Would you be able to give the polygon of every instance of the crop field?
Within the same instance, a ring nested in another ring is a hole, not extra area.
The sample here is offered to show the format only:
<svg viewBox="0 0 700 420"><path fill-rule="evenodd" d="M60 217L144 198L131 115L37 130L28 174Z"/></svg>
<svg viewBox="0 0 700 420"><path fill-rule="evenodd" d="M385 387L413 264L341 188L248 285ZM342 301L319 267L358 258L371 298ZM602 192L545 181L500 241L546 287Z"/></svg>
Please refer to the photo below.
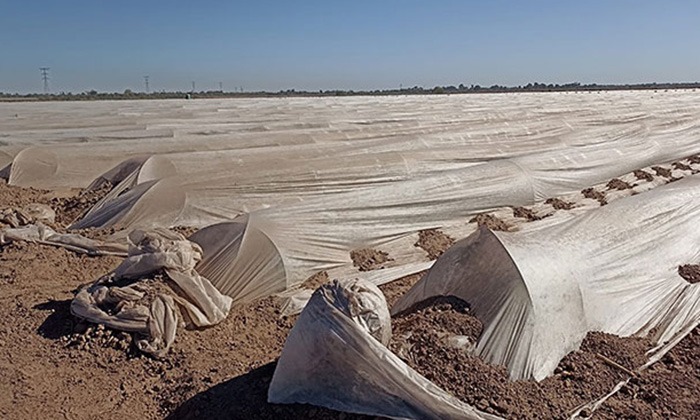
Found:
<svg viewBox="0 0 700 420"><path fill-rule="evenodd" d="M681 90L434 95L0 103L0 318L0 418L285 419L425 418L446 419L696 419L700 412L700 128L700 91Z"/></svg>

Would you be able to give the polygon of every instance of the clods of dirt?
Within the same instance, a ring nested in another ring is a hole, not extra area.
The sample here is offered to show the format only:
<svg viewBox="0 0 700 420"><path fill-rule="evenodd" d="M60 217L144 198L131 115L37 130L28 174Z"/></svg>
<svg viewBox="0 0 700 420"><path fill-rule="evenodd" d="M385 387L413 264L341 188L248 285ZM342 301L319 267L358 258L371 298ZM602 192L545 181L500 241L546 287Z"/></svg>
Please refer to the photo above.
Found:
<svg viewBox="0 0 700 420"><path fill-rule="evenodd" d="M301 288L315 290L329 282L329 277L327 271L321 271L311 276L307 279L301 284Z"/></svg>
<svg viewBox="0 0 700 420"><path fill-rule="evenodd" d="M608 204L605 194L593 188L587 188L581 191L581 192L585 198L593 199L598 201L602 207L603 206L607 204Z"/></svg>
<svg viewBox="0 0 700 420"><path fill-rule="evenodd" d="M545 201L545 204L549 204L550 205L556 210L570 210L575 207L574 203L568 202L558 198L550 198Z"/></svg>
<svg viewBox="0 0 700 420"><path fill-rule="evenodd" d="M91 190L84 190L75 196L64 198L57 198L52 201L52 206L57 212L56 221L67 226L77 221L99 201L112 190L114 186L110 182L106 182L98 188Z"/></svg>
<svg viewBox="0 0 700 420"><path fill-rule="evenodd" d="M700 155L694 155L687 158L685 159L688 160L690 164L700 164Z"/></svg>
<svg viewBox="0 0 700 420"><path fill-rule="evenodd" d="M482 213L469 220L469 223L477 223L479 227L485 227L491 230L498 231L509 231L511 228L506 222L490 214Z"/></svg>
<svg viewBox="0 0 700 420"><path fill-rule="evenodd" d="M387 262L393 261L386 252L368 248L351 251L350 256L353 262L353 265L359 269L359 271L369 271L384 268Z"/></svg>
<svg viewBox="0 0 700 420"><path fill-rule="evenodd" d="M539 216L532 210L525 207L513 207L513 213L514 217L523 218L529 221L535 221L540 220L544 217Z"/></svg>
<svg viewBox="0 0 700 420"><path fill-rule="evenodd" d="M606 186L609 190L620 190L620 191L628 189L632 189L633 187L632 185L624 181L617 178L614 178L608 182Z"/></svg>
<svg viewBox="0 0 700 420"><path fill-rule="evenodd" d="M679 161L678 162L674 162L672 166L673 166L674 169L681 170L692 171L692 169L690 166L686 165Z"/></svg>
<svg viewBox="0 0 700 420"><path fill-rule="evenodd" d="M605 402L595 413L593 418L597 420L676 419L681 420L696 420L700 411L700 400L697 395L697 391L700 387L700 329L696 328L675 347L659 361L628 382L620 391Z"/></svg>
<svg viewBox="0 0 700 420"><path fill-rule="evenodd" d="M639 169L640 170L635 170L633 173L635 177L639 180L641 180L649 182L653 181L654 178L652 174L643 170Z"/></svg>
<svg viewBox="0 0 700 420"><path fill-rule="evenodd" d="M656 175L661 176L665 178L673 178L672 173L673 172L669 169L658 166L653 166L651 169L655 171Z"/></svg>
<svg viewBox="0 0 700 420"><path fill-rule="evenodd" d="M437 229L431 229L427 230L423 230L419 232L419 240L413 245L423 249L427 253L430 260L435 260L454 244L455 239Z"/></svg>
<svg viewBox="0 0 700 420"><path fill-rule="evenodd" d="M181 234L186 238L188 238L198 231L199 229L195 227L189 226L175 226L170 229L174 231Z"/></svg>
<svg viewBox="0 0 700 420"><path fill-rule="evenodd" d="M629 376L626 371L634 369L646 361L645 352L653 345L650 341L640 338L622 338L602 333L589 333L578 350L569 354L560 362L553 375L540 382L529 380L510 381L505 367L489 364L469 351L476 342L481 331L481 324L470 312L467 304L455 298L448 297L424 303L396 316L392 321L392 341L389 348L409 365L438 386L465 402L483 411L510 419L567 419L574 409L609 392L615 384Z"/></svg>
<svg viewBox="0 0 700 420"><path fill-rule="evenodd" d="M687 281L692 284L700 282L700 265L696 264L686 264L678 267L678 273L681 277Z"/></svg>

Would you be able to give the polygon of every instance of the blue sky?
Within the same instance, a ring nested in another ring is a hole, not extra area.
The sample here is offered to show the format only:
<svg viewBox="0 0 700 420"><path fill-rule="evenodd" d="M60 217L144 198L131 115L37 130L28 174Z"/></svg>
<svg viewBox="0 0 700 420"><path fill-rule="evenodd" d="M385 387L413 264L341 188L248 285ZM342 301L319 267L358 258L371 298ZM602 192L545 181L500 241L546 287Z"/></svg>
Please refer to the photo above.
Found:
<svg viewBox="0 0 700 420"><path fill-rule="evenodd" d="M582 82L626 83L700 80L700 1L581 1L350 1L146 1L0 0L0 92L34 92L43 89L39 67L51 66L51 90L80 92L92 89L103 91L144 90L143 75L149 75L152 90L189 90L195 80L197 90L217 89L221 81L225 89L265 90L372 89L419 85L497 84L516 85L536 81L550 83Z"/></svg>

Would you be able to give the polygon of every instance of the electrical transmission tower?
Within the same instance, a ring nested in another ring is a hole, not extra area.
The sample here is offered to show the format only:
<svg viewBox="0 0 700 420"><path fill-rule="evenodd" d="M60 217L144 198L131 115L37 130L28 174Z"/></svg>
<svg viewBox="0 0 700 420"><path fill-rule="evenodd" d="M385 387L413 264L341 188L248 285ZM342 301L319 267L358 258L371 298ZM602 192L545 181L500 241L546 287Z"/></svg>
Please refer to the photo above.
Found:
<svg viewBox="0 0 700 420"><path fill-rule="evenodd" d="M43 89L44 93L48 93L49 91L49 72L50 68L48 67L41 67L40 69L42 77L43 83Z"/></svg>
<svg viewBox="0 0 700 420"><path fill-rule="evenodd" d="M150 93L149 82L149 75L145 75L147 76L144 76L145 87L146 93Z"/></svg>
<svg viewBox="0 0 700 420"><path fill-rule="evenodd" d="M219 82L219 91L223 92L223 83L221 82Z"/></svg>

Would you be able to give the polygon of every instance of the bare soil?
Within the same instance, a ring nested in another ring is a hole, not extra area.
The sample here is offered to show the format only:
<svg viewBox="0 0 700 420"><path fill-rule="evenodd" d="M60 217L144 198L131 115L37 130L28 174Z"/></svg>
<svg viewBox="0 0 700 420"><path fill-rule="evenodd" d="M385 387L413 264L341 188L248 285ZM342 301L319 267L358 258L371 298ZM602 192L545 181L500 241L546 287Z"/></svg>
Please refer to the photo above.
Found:
<svg viewBox="0 0 700 420"><path fill-rule="evenodd" d="M686 264L678 267L678 271L679 275L687 281L692 284L700 282L700 265L696 264Z"/></svg>
<svg viewBox="0 0 700 420"><path fill-rule="evenodd" d="M653 181L654 178L653 175L648 172L645 171L640 169L641 170L635 170L633 173L638 180L643 180L649 182Z"/></svg>
<svg viewBox="0 0 700 420"><path fill-rule="evenodd" d="M266 403L267 389L287 336L296 318L282 317L276 300L270 297L233 308L229 317L218 326L203 330L180 330L172 350L163 360L152 359L134 350L131 335L91 325L73 317L68 308L77 288L116 268L121 259L114 257L89 257L53 247L15 242L0 249L0 387L0 418L16 419L57 418L80 419L104 418L175 419L221 418L238 419L366 419L370 418L304 405L274 405ZM463 303L447 301L433 302L435 310L425 307L419 310L433 315L414 318L412 322L395 319L395 335L413 328L424 332L425 341L414 346L418 368L445 389L479 408L513 418L556 418L580 402L586 402L607 392L625 373L601 361L599 353L629 368L637 367L648 344L643 339L621 339L603 334L589 334L580 351L569 354L560 364L554 376L537 384L530 381L509 382L503 368L493 366L444 344L445 335L438 336L436 330L476 338L480 325ZM700 334L697 329L664 359L640 375L637 380L605 404L595 416L602 419L697 419L700 384ZM53 194L43 191L10 187L0 180L0 204L18 208L34 202L57 205ZM390 307L423 276L423 272L382 286ZM389 256L370 249L363 261L374 268ZM508 228L503 221L485 215L472 220ZM568 207L553 200L552 207ZM79 210L77 205L57 208L68 209ZM424 333L410 336L413 342ZM323 275L312 280L321 283Z"/></svg>
<svg viewBox="0 0 700 420"><path fill-rule="evenodd" d="M614 420L671 419L692 420L700 418L700 399L697 394L700 389L700 329L696 328L661 360L644 371L638 377L633 379L615 395L603 404L600 409L595 412L593 418L597 420Z"/></svg>
<svg viewBox="0 0 700 420"><path fill-rule="evenodd" d="M327 271L321 271L311 276L302 283L301 287L306 289L315 290L321 286L329 282L329 277Z"/></svg>
<svg viewBox="0 0 700 420"><path fill-rule="evenodd" d="M479 227L485 227L491 230L498 231L508 231L512 229L512 227L504 221L490 214L483 213L476 216L469 220L469 223L477 223Z"/></svg>
<svg viewBox="0 0 700 420"><path fill-rule="evenodd" d="M110 182L105 182L102 186L93 190L81 190L77 195L69 197L53 199L51 204L57 214L57 222L63 225L67 226L76 222L91 208L108 193L112 190L113 186Z"/></svg>
<svg viewBox="0 0 700 420"><path fill-rule="evenodd" d="M673 178L671 170L669 169L658 166L653 166L651 169L655 171L656 175L661 176L665 178Z"/></svg>
<svg viewBox="0 0 700 420"><path fill-rule="evenodd" d="M535 221L540 220L544 217L538 215L532 210L528 208L524 207L513 207L513 213L514 217L517 217L527 219L527 221Z"/></svg>
<svg viewBox="0 0 700 420"><path fill-rule="evenodd" d="M607 183L606 187L610 190L622 190L631 189L634 187L628 183L617 178L614 178Z"/></svg>
<svg viewBox="0 0 700 420"><path fill-rule="evenodd" d="M393 261L386 252L378 250L366 248L367 249L360 249L351 251L350 255L354 266L358 268L359 271L370 271L384 268L386 262Z"/></svg>
<svg viewBox="0 0 700 420"><path fill-rule="evenodd" d="M593 199L597 200L600 204L602 206L607 205L608 203L604 193L601 192L592 188L587 188L581 191L581 192L585 198Z"/></svg>
<svg viewBox="0 0 700 420"><path fill-rule="evenodd" d="M550 205L556 210L570 210L574 208L575 204L570 202L565 201L558 198L550 198L545 201L545 204L549 204Z"/></svg>
<svg viewBox="0 0 700 420"><path fill-rule="evenodd" d="M673 166L674 169L692 171L692 169L690 166L686 165L681 162L674 162L672 166Z"/></svg>
<svg viewBox="0 0 700 420"><path fill-rule="evenodd" d="M408 364L436 384L460 399L484 411L511 419L566 419L575 408L608 392L618 382L627 377L624 372L607 364L599 355L605 356L630 370L646 362L645 352L652 346L648 340L639 338L623 338L601 333L589 333L578 351L572 352L563 359L552 376L538 383L530 380L510 381L505 368L488 364L478 357L470 355L460 344L476 342L481 330L481 323L469 313L467 304L455 298L447 298L440 300L435 300L401 314L393 320L391 349Z"/></svg>
<svg viewBox="0 0 700 420"><path fill-rule="evenodd" d="M423 230L419 232L419 240L413 245L426 251L430 260L435 260L454 244L455 240L451 237L438 229L432 229L428 230Z"/></svg>

